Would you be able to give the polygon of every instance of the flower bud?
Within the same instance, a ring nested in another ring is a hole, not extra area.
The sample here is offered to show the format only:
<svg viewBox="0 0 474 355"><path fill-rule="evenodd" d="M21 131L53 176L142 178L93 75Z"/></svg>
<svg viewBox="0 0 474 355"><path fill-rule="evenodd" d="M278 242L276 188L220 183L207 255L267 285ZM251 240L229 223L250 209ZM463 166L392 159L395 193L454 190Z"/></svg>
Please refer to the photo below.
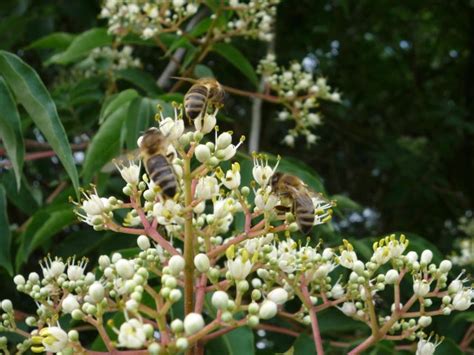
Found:
<svg viewBox="0 0 474 355"><path fill-rule="evenodd" d="M62 304L61 304L63 312L67 313L71 313L75 310L80 308L80 307L79 303L74 295L70 294L62 301Z"/></svg>
<svg viewBox="0 0 474 355"><path fill-rule="evenodd" d="M26 281L25 282L25 278L21 275L16 275L13 280L14 282L17 286L22 285L24 285Z"/></svg>
<svg viewBox="0 0 474 355"><path fill-rule="evenodd" d="M140 235L137 239L137 243L138 247L142 250L146 250L150 248L151 246L151 245L150 241L148 237L144 235Z"/></svg>
<svg viewBox="0 0 474 355"><path fill-rule="evenodd" d="M101 255L98 260L99 266L103 269L104 269L110 265L110 258L106 255Z"/></svg>
<svg viewBox="0 0 474 355"><path fill-rule="evenodd" d="M186 338L182 337L183 338L178 338L176 341L176 346L179 350L183 351L187 349L189 345L188 340Z"/></svg>
<svg viewBox="0 0 474 355"><path fill-rule="evenodd" d="M103 285L99 282L94 282L89 288L89 292L88 290L89 295L94 302L97 303L101 302L103 300L105 293L105 291Z"/></svg>
<svg viewBox="0 0 474 355"><path fill-rule="evenodd" d="M197 160L202 163L206 162L211 156L211 153L209 147L205 146L207 145L199 144L195 149L195 155Z"/></svg>
<svg viewBox="0 0 474 355"><path fill-rule="evenodd" d="M353 269L358 275L361 275L363 273L364 269L364 263L362 261L358 260L357 260L354 262Z"/></svg>
<svg viewBox="0 0 474 355"><path fill-rule="evenodd" d="M148 347L148 351L150 355L159 355L159 354L161 350L161 345L155 342L153 343L151 343Z"/></svg>
<svg viewBox="0 0 474 355"><path fill-rule="evenodd" d="M197 254L194 258L194 264L196 268L199 272L204 273L208 271L210 267L210 262L208 257L206 254L200 253L201 254Z"/></svg>
<svg viewBox="0 0 474 355"><path fill-rule="evenodd" d="M433 253L430 250L426 249L422 252L420 259L420 263L426 265L428 265L431 261L433 257Z"/></svg>
<svg viewBox="0 0 474 355"><path fill-rule="evenodd" d="M385 276L385 280L387 284L395 284L397 281L399 277L399 274L397 270L392 269L390 270L389 270Z"/></svg>
<svg viewBox="0 0 474 355"><path fill-rule="evenodd" d="M452 302L454 309L460 311L464 311L470 308L471 304L472 304L471 299L471 290L459 290L454 296Z"/></svg>
<svg viewBox="0 0 474 355"><path fill-rule="evenodd" d="M249 317L247 322L248 326L253 328L256 327L259 323L259 318L257 316L253 315Z"/></svg>
<svg viewBox="0 0 474 355"><path fill-rule="evenodd" d="M82 320L84 318L84 314L81 310L78 309L74 310L71 314L72 318L76 320Z"/></svg>
<svg viewBox="0 0 474 355"><path fill-rule="evenodd" d="M180 255L173 255L169 260L168 266L172 274L177 275L182 271L183 271L185 266L185 262L184 258Z"/></svg>
<svg viewBox="0 0 474 355"><path fill-rule="evenodd" d="M278 305L281 305L288 301L288 293L285 289L281 288L277 288L273 290L267 295L267 298L271 301L272 301Z"/></svg>
<svg viewBox="0 0 474 355"><path fill-rule="evenodd" d="M184 330L184 325L183 321L179 319L176 319L172 321L170 326L172 331L175 333L182 333Z"/></svg>
<svg viewBox="0 0 474 355"><path fill-rule="evenodd" d="M170 291L169 297L170 301L174 303L175 302L179 301L181 299L182 295L181 291L178 289L174 289Z"/></svg>
<svg viewBox="0 0 474 355"><path fill-rule="evenodd" d="M406 259L407 257L408 262L412 263L418 260L418 255L415 251L411 251L406 254Z"/></svg>
<svg viewBox="0 0 474 355"><path fill-rule="evenodd" d="M421 316L418 321L418 324L422 327L428 327L432 322L432 317L428 316Z"/></svg>
<svg viewBox="0 0 474 355"><path fill-rule="evenodd" d="M227 148L232 142L232 135L226 131L218 136L216 143L216 150L223 149Z"/></svg>
<svg viewBox="0 0 474 355"><path fill-rule="evenodd" d="M123 279L129 279L133 277L134 273L134 269L133 262L130 261L125 259L120 259L115 264L117 272Z"/></svg>
<svg viewBox="0 0 474 355"><path fill-rule="evenodd" d="M413 288L414 294L420 297L423 297L427 295L430 290L430 286L426 280L415 280L413 286Z"/></svg>
<svg viewBox="0 0 474 355"><path fill-rule="evenodd" d="M448 260L443 260L440 264L439 268L440 272L444 273L448 273L451 270L452 266L452 262Z"/></svg>
<svg viewBox="0 0 474 355"><path fill-rule="evenodd" d="M227 293L223 291L216 291L212 296L212 300L211 298L212 303L215 308L223 310L226 309L228 304L229 298Z"/></svg>
<svg viewBox="0 0 474 355"><path fill-rule="evenodd" d="M277 313L277 304L274 302L270 300L265 300L262 304L259 311L259 317L266 320L274 317Z"/></svg>
<svg viewBox="0 0 474 355"><path fill-rule="evenodd" d="M342 312L347 316L353 316L356 312L357 310L355 304L352 302L345 302L342 306Z"/></svg>
<svg viewBox="0 0 474 355"><path fill-rule="evenodd" d="M204 326L205 325L204 320L201 314L195 313L190 313L185 317L184 322L184 327L186 335L192 335L196 333L201 330Z"/></svg>
<svg viewBox="0 0 474 355"><path fill-rule="evenodd" d="M457 279L455 280L453 280L448 287L448 291L451 293L455 293L461 290L462 290L463 286L463 282Z"/></svg>
<svg viewBox="0 0 474 355"><path fill-rule="evenodd" d="M11 301L8 299L6 299L1 302L1 308L2 308L4 312L9 313L13 311L13 305Z"/></svg>

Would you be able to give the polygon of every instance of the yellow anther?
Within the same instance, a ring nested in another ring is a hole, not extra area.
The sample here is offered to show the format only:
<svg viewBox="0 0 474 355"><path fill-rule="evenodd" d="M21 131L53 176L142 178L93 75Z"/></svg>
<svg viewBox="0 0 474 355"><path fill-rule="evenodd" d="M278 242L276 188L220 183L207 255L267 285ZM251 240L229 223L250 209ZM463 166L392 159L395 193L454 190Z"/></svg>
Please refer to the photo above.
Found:
<svg viewBox="0 0 474 355"><path fill-rule="evenodd" d="M43 353L45 351L45 347L41 346L33 346L30 348L32 352L37 353Z"/></svg>
<svg viewBox="0 0 474 355"><path fill-rule="evenodd" d="M377 241L373 243L373 250L375 251L378 247L378 242Z"/></svg>
<svg viewBox="0 0 474 355"><path fill-rule="evenodd" d="M38 345L42 344L43 338L44 337L38 336L32 336L31 338L32 344L37 345Z"/></svg>
<svg viewBox="0 0 474 355"><path fill-rule="evenodd" d="M235 245L232 245L227 248L226 253L227 259L232 260L234 259L235 255Z"/></svg>

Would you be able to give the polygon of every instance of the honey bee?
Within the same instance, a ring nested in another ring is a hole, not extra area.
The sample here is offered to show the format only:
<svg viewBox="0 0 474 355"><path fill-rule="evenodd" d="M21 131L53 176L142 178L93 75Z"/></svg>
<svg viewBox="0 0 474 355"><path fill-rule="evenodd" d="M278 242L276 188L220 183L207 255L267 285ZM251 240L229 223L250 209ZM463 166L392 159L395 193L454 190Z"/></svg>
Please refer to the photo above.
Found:
<svg viewBox="0 0 474 355"><path fill-rule="evenodd" d="M166 136L162 134L158 128L153 127L146 130L139 143L140 153L146 170L151 180L161 188L162 193L165 198L172 198L176 195L178 185L177 180L171 161L175 155L174 151L170 152L170 145Z"/></svg>
<svg viewBox="0 0 474 355"><path fill-rule="evenodd" d="M201 78L195 82L184 96L184 107L186 115L190 120L195 119L201 115L207 113L209 107L214 108L220 108L224 105L225 92L221 84L213 78Z"/></svg>
<svg viewBox="0 0 474 355"><path fill-rule="evenodd" d="M275 172L273 175L271 180L272 190L279 196L282 201L283 205L291 205L290 209L291 209L295 216L297 224L301 232L305 234L309 234L313 227L316 213L315 206L313 202L313 197L323 198L310 189L302 180L295 176L285 173Z"/></svg>

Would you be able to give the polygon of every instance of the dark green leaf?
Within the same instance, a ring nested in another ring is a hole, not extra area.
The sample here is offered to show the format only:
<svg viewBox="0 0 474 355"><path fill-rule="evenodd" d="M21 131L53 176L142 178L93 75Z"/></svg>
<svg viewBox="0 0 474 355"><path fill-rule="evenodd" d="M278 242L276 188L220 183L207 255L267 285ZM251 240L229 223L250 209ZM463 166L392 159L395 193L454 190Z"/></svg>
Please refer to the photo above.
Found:
<svg viewBox="0 0 474 355"><path fill-rule="evenodd" d="M191 30L189 34L194 37L198 37L206 33L208 33L207 32L209 28L212 23L212 19L209 17L204 19L200 22Z"/></svg>
<svg viewBox="0 0 474 355"><path fill-rule="evenodd" d="M248 327L240 327L226 334L216 338L209 342L206 347L206 352L212 355L218 355L222 354L231 355L242 355L240 354L250 355L255 354L255 350L254 337L253 331Z"/></svg>
<svg viewBox="0 0 474 355"><path fill-rule="evenodd" d="M292 355L307 355L316 354L315 345L315 344L312 338L308 334L304 333L302 333L296 340L293 346L294 351Z"/></svg>
<svg viewBox="0 0 474 355"><path fill-rule="evenodd" d="M74 39L64 52L59 53L50 58L49 63L65 65L74 62L90 53L95 48L111 45L112 43L112 36L107 33L107 29L101 28L93 28L75 37Z"/></svg>
<svg viewBox="0 0 474 355"><path fill-rule="evenodd" d="M0 51L0 72L14 93L18 102L23 106L36 125L44 135L57 155L71 179L76 190L78 190L79 184L78 177L71 150L66 133L57 113L56 107L50 95L36 72L18 57L10 53L4 51Z"/></svg>
<svg viewBox="0 0 474 355"><path fill-rule="evenodd" d="M82 173L85 181L90 181L95 172L99 171L101 167L118 155L120 150L120 136L123 123L127 116L130 103L130 99L120 106L116 105L112 102L109 102L109 108L112 104L116 109L112 112L106 109L108 113L107 118L93 138L87 150ZM116 100L121 100L122 98L117 95Z"/></svg>
<svg viewBox="0 0 474 355"><path fill-rule="evenodd" d="M194 69L194 73L195 77L199 78L214 77L215 77L214 73L213 72L208 66L200 64L198 64Z"/></svg>
<svg viewBox="0 0 474 355"><path fill-rule="evenodd" d="M254 69L250 62L247 59L239 50L230 44L224 43L217 43L213 45L212 49L217 53L224 58L240 71L257 87L258 85L258 79Z"/></svg>
<svg viewBox="0 0 474 355"><path fill-rule="evenodd" d="M10 251L11 244L11 240L10 225L8 220L7 211L7 206L6 193L4 187L0 184L0 266L6 269L11 276L13 273L13 269L11 259L11 249Z"/></svg>
<svg viewBox="0 0 474 355"><path fill-rule="evenodd" d="M438 354L461 355L465 354L453 340L449 338L445 338L441 344L437 347L436 352Z"/></svg>
<svg viewBox="0 0 474 355"><path fill-rule="evenodd" d="M128 89L117 94L108 100L103 107L99 119L99 123L101 124L114 112L124 105L125 105L137 97L138 93L132 89Z"/></svg>
<svg viewBox="0 0 474 355"><path fill-rule="evenodd" d="M20 236L21 245L16 256L16 268L18 269L28 258L33 251L45 243L56 234L66 227L74 222L76 218L71 204L68 203L62 204L51 206L46 209L42 209L33 215L26 229Z"/></svg>
<svg viewBox="0 0 474 355"><path fill-rule="evenodd" d="M153 118L155 106L155 102L148 98L137 97L130 104L125 125L126 125L126 145L129 150L133 150L137 148L137 139L146 128L150 127L150 122Z"/></svg>
<svg viewBox="0 0 474 355"><path fill-rule="evenodd" d="M453 324L460 322L465 322L474 323L474 311L464 311L464 312L456 314L452 321L452 325Z"/></svg>
<svg viewBox="0 0 474 355"><path fill-rule="evenodd" d="M362 208L359 204L348 197L344 195L334 195L330 196L331 201L335 201L338 209L356 211L360 211Z"/></svg>
<svg viewBox="0 0 474 355"><path fill-rule="evenodd" d="M4 80L0 76L0 136L14 170L16 178L17 188L19 191L21 183L21 172L23 164L24 154L24 148L20 118L16 105L10 92Z"/></svg>
<svg viewBox="0 0 474 355"><path fill-rule="evenodd" d="M15 177L13 171L8 171L8 172L0 174L0 182L5 188L7 195L9 201L20 210L24 213L28 215L32 215L37 209L42 202L34 198L38 196L37 190L33 190L33 189L23 175L22 179L22 183L19 192L16 187Z"/></svg>
<svg viewBox="0 0 474 355"><path fill-rule="evenodd" d="M142 70L134 68L130 68L122 70L115 73L117 79L121 79L129 82L141 89L147 94L151 96L160 95L161 91L156 84L156 80L148 73Z"/></svg>
<svg viewBox="0 0 474 355"><path fill-rule="evenodd" d="M45 49L65 50L69 46L76 36L76 35L68 33L62 32L56 32L51 34L50 34L39 39L35 41L26 47L26 49Z"/></svg>

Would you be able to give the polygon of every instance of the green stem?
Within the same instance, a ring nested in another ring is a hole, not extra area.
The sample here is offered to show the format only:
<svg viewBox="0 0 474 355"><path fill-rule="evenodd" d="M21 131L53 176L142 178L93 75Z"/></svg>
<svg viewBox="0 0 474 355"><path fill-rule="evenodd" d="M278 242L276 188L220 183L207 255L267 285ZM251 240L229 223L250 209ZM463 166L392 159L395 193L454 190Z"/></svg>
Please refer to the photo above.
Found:
<svg viewBox="0 0 474 355"><path fill-rule="evenodd" d="M193 215L192 208L185 214L185 228L184 235L185 233L184 246L185 267L184 288L185 298L184 302L185 310L185 316L193 311L194 276L194 240L192 220ZM192 188L191 190L192 180L190 162L190 158L185 156L183 160L183 174L185 198L185 206L190 206L192 202Z"/></svg>

